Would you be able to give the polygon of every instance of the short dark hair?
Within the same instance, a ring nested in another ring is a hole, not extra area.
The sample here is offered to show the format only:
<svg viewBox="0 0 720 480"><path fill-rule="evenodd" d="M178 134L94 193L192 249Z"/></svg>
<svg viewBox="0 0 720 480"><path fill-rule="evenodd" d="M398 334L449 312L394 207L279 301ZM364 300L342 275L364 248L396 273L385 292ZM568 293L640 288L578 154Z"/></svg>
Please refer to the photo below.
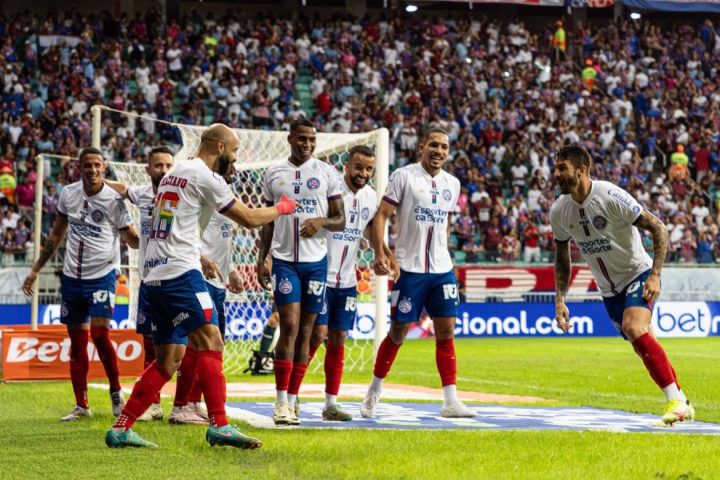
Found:
<svg viewBox="0 0 720 480"><path fill-rule="evenodd" d="M148 157L147 156L148 160L149 161L151 157L157 154L169 154L170 156L174 156L173 152L169 147L162 145L164 146L159 146L155 147L149 152Z"/></svg>
<svg viewBox="0 0 720 480"><path fill-rule="evenodd" d="M78 160L79 164L81 164L85 156L94 154L95 155L99 155L104 160L103 154L102 153L98 148L92 147L86 147L81 150L78 156Z"/></svg>
<svg viewBox="0 0 720 480"><path fill-rule="evenodd" d="M369 146L365 145L356 145L349 150L348 161L352 159L354 155L359 154L368 157L375 157L374 151Z"/></svg>
<svg viewBox="0 0 720 480"><path fill-rule="evenodd" d="M426 143L430 135L434 133L439 133L444 135L448 137L449 139L449 135L448 133L445 129L438 127L430 127L425 133L423 137L422 142L423 144Z"/></svg>
<svg viewBox="0 0 720 480"><path fill-rule="evenodd" d="M307 127L315 129L315 126L311 121L304 117L297 118L299 119L293 121L290 125L290 133L291 133L295 132L298 128L303 127Z"/></svg>
<svg viewBox="0 0 720 480"><path fill-rule="evenodd" d="M577 144L570 144L559 149L556 155L556 159L559 161L568 161L572 164L574 168L579 168L580 166L584 166L589 170L592 164L592 157L586 149Z"/></svg>

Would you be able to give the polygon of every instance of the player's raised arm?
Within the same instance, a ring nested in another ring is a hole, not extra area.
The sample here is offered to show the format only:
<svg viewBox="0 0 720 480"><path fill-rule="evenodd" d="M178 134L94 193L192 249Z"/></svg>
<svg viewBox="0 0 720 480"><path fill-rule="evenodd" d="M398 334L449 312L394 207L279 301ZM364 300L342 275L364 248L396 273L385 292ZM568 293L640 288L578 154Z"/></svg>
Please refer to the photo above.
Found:
<svg viewBox="0 0 720 480"><path fill-rule="evenodd" d="M666 226L654 215L644 209L634 224L638 228L650 232L653 242L653 259L651 271L644 285L643 294L643 298L648 302L652 302L658 298L660 291L660 278L661 272L667 253L669 233Z"/></svg>
<svg viewBox="0 0 720 480"><path fill-rule="evenodd" d="M221 213L235 222L247 228L256 228L273 222L278 216L291 214L295 209L296 204L293 199L283 195L275 206L256 208L249 208L244 203L237 199L230 208Z"/></svg>
<svg viewBox="0 0 720 480"><path fill-rule="evenodd" d="M569 311L565 303L565 298L569 285L571 269L571 264L569 244L569 240L565 241L555 240L556 250L555 269L554 273L556 290L555 297L556 320L563 332L567 332L571 327L569 316Z"/></svg>
<svg viewBox="0 0 720 480"><path fill-rule="evenodd" d="M377 275L388 275L391 271L392 267L390 263L389 258L386 253L389 249L384 241L384 235L386 224L388 219L395 212L396 206L383 199L373 220L370 238L371 245L375 252L375 262L373 266L374 270Z"/></svg>
<svg viewBox="0 0 720 480"><path fill-rule="evenodd" d="M102 181L116 192L124 199L128 199L128 186L123 183L119 181L115 181L105 178Z"/></svg>
<svg viewBox="0 0 720 480"><path fill-rule="evenodd" d="M38 259L34 264L23 284L23 292L30 297L33 293L33 286L37 278L39 272L50 257L54 254L61 242L68 228L68 220L66 216L60 214L55 220L52 231L45 242L41 251Z"/></svg>

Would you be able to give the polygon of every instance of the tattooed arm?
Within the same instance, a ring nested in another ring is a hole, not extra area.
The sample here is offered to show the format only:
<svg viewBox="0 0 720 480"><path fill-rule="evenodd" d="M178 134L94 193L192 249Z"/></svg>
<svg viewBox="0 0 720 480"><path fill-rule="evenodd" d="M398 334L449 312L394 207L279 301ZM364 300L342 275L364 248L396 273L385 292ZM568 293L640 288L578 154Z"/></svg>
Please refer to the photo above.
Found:
<svg viewBox="0 0 720 480"><path fill-rule="evenodd" d="M556 293L555 297L556 313L556 320L563 332L567 332L571 327L569 316L569 311L565 303L565 298L569 285L571 270L571 265L569 241L555 241L556 249L555 272L554 271Z"/></svg>
<svg viewBox="0 0 720 480"><path fill-rule="evenodd" d="M67 230L68 224L67 217L59 215L54 222L52 231L42 248L38 259L34 264L31 271L23 284L23 290L26 295L31 296L33 292L33 286L37 277L38 273L50 257L55 253Z"/></svg>
<svg viewBox="0 0 720 480"><path fill-rule="evenodd" d="M667 253L669 233L666 227L658 218L648 211L643 211L634 224L638 228L650 232L653 240L653 251L654 251L652 268L643 288L643 297L647 302L651 302L657 299L660 293L660 278L661 272Z"/></svg>

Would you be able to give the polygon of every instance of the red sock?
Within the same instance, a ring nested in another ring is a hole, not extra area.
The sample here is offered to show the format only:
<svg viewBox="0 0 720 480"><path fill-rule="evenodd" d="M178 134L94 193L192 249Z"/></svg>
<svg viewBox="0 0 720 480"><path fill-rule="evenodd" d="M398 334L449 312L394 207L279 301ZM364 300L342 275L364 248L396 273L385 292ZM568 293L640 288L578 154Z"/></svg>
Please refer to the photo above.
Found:
<svg viewBox="0 0 720 480"><path fill-rule="evenodd" d="M281 391L287 391L290 381L291 374L293 370L293 361L289 360L277 360L277 358L274 362L275 377L276 383L276 390Z"/></svg>
<svg viewBox="0 0 720 480"><path fill-rule="evenodd" d="M79 331L72 331L68 332L71 341L70 356L70 374L77 406L88 408L87 393L87 377L89 369L89 359L87 349L89 338L89 334L88 330L83 330Z"/></svg>
<svg viewBox="0 0 720 480"><path fill-rule="evenodd" d="M205 400L211 424L217 427L222 427L228 424L225 407L226 395L226 381L222 367L223 357L221 352L206 350L202 350L197 353L197 375Z"/></svg>
<svg viewBox="0 0 720 480"><path fill-rule="evenodd" d="M201 401L202 397L202 389L196 375L195 381L193 383L193 387L191 391L189 396L188 401L192 403L197 403Z"/></svg>
<svg viewBox="0 0 720 480"><path fill-rule="evenodd" d="M187 347L180 366L177 373L177 381L174 405L178 407L187 405L196 377L196 370L198 355L197 351L189 347Z"/></svg>
<svg viewBox="0 0 720 480"><path fill-rule="evenodd" d="M100 359L103 365L110 384L110 392L121 390L119 380L119 372L115 348L112 344L109 337L109 328L101 326L91 326L90 334L97 350Z"/></svg>
<svg viewBox="0 0 720 480"><path fill-rule="evenodd" d="M121 413L112 428L123 428L127 429L131 428L137 418L144 413L153 402L153 400L161 389L172 377L166 370L155 361L143 372L134 385L132 393Z"/></svg>
<svg viewBox="0 0 720 480"><path fill-rule="evenodd" d="M340 388L344 366L344 346L340 345L340 346L328 343L326 347L326 354L324 363L324 367L326 379L326 387L325 392L328 394L337 396Z"/></svg>
<svg viewBox="0 0 720 480"><path fill-rule="evenodd" d="M457 367L454 343L454 339L436 339L436 363L441 379L443 387L449 385L454 385L457 383L456 378Z"/></svg>
<svg viewBox="0 0 720 480"><path fill-rule="evenodd" d="M143 336L144 363L144 370L156 359L154 345L151 336ZM160 392L158 392L155 399L153 403L160 403Z"/></svg>
<svg viewBox="0 0 720 480"><path fill-rule="evenodd" d="M287 390L288 394L292 394L297 395L305 375L308 367L308 363L302 363L295 361L297 362L293 362L293 366L290 378L289 386Z"/></svg>
<svg viewBox="0 0 720 480"><path fill-rule="evenodd" d="M636 352L640 356L652 378L659 387L663 388L675 382L675 378L673 369L667 356L662 347L651 334L646 333L633 342L633 346Z"/></svg>
<svg viewBox="0 0 720 480"><path fill-rule="evenodd" d="M397 355L397 353L401 345L396 345L389 336L387 336L382 342L378 350L374 368L374 376L384 379L387 375Z"/></svg>

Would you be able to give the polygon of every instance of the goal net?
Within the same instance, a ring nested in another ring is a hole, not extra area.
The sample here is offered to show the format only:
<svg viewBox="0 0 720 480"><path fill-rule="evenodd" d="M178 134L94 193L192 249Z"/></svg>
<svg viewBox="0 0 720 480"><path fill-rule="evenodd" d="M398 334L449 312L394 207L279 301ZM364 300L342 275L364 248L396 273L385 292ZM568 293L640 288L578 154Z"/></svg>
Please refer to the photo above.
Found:
<svg viewBox="0 0 720 480"><path fill-rule="evenodd" d="M227 321L224 369L229 374L241 373L247 366L252 350L256 349L272 307L271 296L258 284L256 270L260 230L236 226L231 261L243 280L243 292L237 295L228 291L225 308ZM358 292L358 318L346 344L345 371L360 371L372 366L376 341L384 332L385 322L374 322L376 318L387 319L387 281L377 281L372 270L373 254L367 238L362 237L357 260ZM287 159L291 155L286 132L234 129L240 141L236 176L232 186L237 197L250 207L264 207L261 190L263 174L269 166ZM388 132L384 129L358 134L332 134L318 133L315 157L328 162L341 171L351 148L356 145L367 145L375 150L377 159L377 172L372 184L381 196L385 188L388 172ZM175 124L183 141L175 156L176 162L188 159L197 151L201 134L206 127ZM128 185L148 184L150 180L142 164L111 162L111 166L118 180ZM137 251L131 250L129 254L130 318L135 319L136 293L139 286ZM322 370L325 348L321 346L311 367L312 372ZM138 212L134 206L128 205L134 218L138 223Z"/></svg>

